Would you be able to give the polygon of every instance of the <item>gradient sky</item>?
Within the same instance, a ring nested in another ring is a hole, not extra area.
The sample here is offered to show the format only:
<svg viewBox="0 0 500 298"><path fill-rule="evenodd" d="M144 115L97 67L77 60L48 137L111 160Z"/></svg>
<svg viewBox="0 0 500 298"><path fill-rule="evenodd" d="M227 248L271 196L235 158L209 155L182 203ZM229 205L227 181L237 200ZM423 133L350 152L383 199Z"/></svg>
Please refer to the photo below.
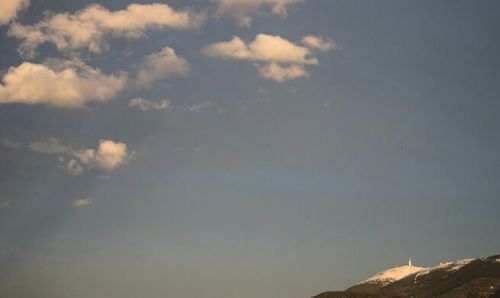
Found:
<svg viewBox="0 0 500 298"><path fill-rule="evenodd" d="M60 15L76 21L75 14L97 2L105 13L124 11L131 3L145 4L149 1L32 0L0 18L0 214L0 297L91 298L167 297L256 298L306 298L326 290L343 289L382 269L405 263L410 256L418 266L430 266L442 261L496 254L500 247L500 100L500 20L500 3L493 1L381 1L323 0L290 1L268 0L248 8L237 1L157 1L189 17L188 25L154 25L126 31L129 24L154 21L134 16L106 31L91 41L102 47L91 49L90 42L55 44L55 37L70 26L36 27ZM38 27L44 40L27 50L21 35ZM290 41L287 48L253 42L259 34ZM240 38L242 52L209 48L234 37ZM36 67L48 72L17 82L8 75L24 76L22 65ZM290 77L264 73L272 64ZM159 55L166 46L176 51L172 57ZM76 78L61 81L63 71L72 71ZM308 35L315 36L316 46L301 40ZM109 152L98 143L107 139ZM65 38L75 37L80 25ZM84 25L95 25L97 21L91 18ZM304 62L303 58L317 59L317 63ZM23 29L25 33L13 34L14 28ZM294 49L307 56L293 56ZM111 77L119 81L112 87Z"/></svg>

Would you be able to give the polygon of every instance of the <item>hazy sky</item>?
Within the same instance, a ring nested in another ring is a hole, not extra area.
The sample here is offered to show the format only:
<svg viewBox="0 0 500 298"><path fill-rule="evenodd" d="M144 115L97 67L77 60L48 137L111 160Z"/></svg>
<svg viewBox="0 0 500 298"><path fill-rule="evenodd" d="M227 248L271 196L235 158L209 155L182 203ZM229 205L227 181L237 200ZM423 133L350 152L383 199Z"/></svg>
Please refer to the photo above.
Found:
<svg viewBox="0 0 500 298"><path fill-rule="evenodd" d="M418 266L429 266L445 260L492 255L500 249L500 100L500 49L499 28L500 2L490 1L219 0L208 1L125 1L1 0L0 13L0 297L95 298L195 298L306 298L325 290L342 289L388 267L406 263L410 256Z"/></svg>

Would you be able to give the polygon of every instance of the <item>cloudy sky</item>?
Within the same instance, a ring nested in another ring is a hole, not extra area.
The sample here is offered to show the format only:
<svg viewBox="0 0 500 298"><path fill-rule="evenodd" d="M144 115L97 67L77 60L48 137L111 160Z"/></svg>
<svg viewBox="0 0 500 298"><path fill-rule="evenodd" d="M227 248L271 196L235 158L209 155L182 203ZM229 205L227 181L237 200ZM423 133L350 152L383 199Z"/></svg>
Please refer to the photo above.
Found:
<svg viewBox="0 0 500 298"><path fill-rule="evenodd" d="M490 1L232 0L107 1L1 0L0 11L0 296L13 297L85 298L90 297L147 297L280 298L309 297L327 289L342 289L378 271L414 259L415 265L426 266L451 259L497 254L500 246L500 183L500 83L499 3Z"/></svg>

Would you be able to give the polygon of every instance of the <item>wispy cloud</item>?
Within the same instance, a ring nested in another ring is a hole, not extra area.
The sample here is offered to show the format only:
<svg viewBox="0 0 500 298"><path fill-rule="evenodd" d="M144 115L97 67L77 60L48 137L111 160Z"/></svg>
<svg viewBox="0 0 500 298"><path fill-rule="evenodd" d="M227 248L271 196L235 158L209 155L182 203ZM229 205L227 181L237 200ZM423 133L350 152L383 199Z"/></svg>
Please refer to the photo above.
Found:
<svg viewBox="0 0 500 298"><path fill-rule="evenodd" d="M202 102L185 106L185 109L190 112L204 112L212 109L213 107L214 109L214 104L210 101L206 101Z"/></svg>
<svg viewBox="0 0 500 298"><path fill-rule="evenodd" d="M171 111L172 109L172 104L170 100L169 99L165 99L158 101L153 101L145 99L140 97L135 97L137 98L132 98L128 104L129 108L135 108L140 109L140 110L145 112L150 111L157 111L162 110Z"/></svg>
<svg viewBox="0 0 500 298"><path fill-rule="evenodd" d="M9 138L0 138L0 145L2 145L4 147L14 149L22 147L20 143Z"/></svg>
<svg viewBox="0 0 500 298"><path fill-rule="evenodd" d="M302 38L302 44L311 49L313 49L321 51L328 51L333 49L337 49L337 44L334 40L313 35L307 35Z"/></svg>
<svg viewBox="0 0 500 298"><path fill-rule="evenodd" d="M243 27L249 27L252 22L252 15L262 12L266 12L283 17L286 17L288 13L288 8L293 5L304 1L302 0L215 0L217 4L216 14L219 16L228 16L233 18L237 23L239 25Z"/></svg>
<svg viewBox="0 0 500 298"><path fill-rule="evenodd" d="M48 139L38 141L34 141L29 144L29 146L31 150L39 153L50 154L54 154L70 152L72 150L66 146L62 144L55 138L46 138Z"/></svg>
<svg viewBox="0 0 500 298"><path fill-rule="evenodd" d="M138 97L130 100L129 105L130 108L137 108L143 111L154 111L163 110L168 111L172 110L172 106L171 101L167 99L162 100L155 102Z"/></svg>

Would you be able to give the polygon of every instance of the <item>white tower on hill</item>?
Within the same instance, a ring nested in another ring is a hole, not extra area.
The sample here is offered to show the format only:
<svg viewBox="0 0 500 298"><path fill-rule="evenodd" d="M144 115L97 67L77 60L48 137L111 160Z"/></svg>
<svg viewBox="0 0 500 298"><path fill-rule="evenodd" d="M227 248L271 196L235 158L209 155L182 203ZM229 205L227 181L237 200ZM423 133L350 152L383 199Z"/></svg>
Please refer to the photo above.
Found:
<svg viewBox="0 0 500 298"><path fill-rule="evenodd" d="M408 266L411 267L412 267L412 264L411 257L408 262Z"/></svg>

